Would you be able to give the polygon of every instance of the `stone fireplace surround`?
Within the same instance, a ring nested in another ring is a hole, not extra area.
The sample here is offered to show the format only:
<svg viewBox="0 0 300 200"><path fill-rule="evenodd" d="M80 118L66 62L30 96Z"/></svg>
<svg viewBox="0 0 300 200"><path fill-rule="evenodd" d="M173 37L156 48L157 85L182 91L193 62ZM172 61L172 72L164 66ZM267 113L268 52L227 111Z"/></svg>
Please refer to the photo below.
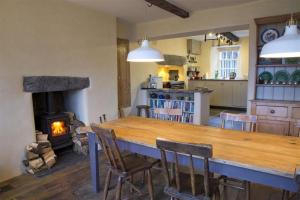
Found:
<svg viewBox="0 0 300 200"><path fill-rule="evenodd" d="M43 132L49 134L50 139L52 138L54 140L50 142L54 144L56 139L58 143L64 141L60 140L64 138L53 138L47 127L45 130L45 119L51 117L56 117L61 116L65 113L61 113L66 111L75 113L78 119L83 121L87 118L86 101L86 94L84 89L89 87L90 83L89 78L81 77L54 76L27 76L23 78L23 91L32 93L32 98L34 105L38 105L38 110L34 109L34 113L36 129L40 130L44 130ZM62 95L63 101L54 101L54 94L58 93ZM47 97L51 94L52 99L51 104L51 109L47 98L46 103L40 95ZM66 143L69 137L68 135L62 136L60 137L65 137ZM61 109L53 109L57 107L57 105Z"/></svg>
<svg viewBox="0 0 300 200"><path fill-rule="evenodd" d="M85 77L78 77L58 76L25 76L23 79L23 91L26 92L36 93L43 92L65 91L73 90L77 90L84 89L90 87L90 82L89 78Z"/></svg>

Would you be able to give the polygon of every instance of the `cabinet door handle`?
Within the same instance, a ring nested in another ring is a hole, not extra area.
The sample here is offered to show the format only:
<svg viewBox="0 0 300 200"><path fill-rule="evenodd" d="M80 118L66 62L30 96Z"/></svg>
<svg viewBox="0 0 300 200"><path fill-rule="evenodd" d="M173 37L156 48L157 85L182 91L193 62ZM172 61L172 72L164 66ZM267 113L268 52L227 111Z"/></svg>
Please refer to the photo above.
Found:
<svg viewBox="0 0 300 200"><path fill-rule="evenodd" d="M271 112L269 113L274 114L275 112L275 110L273 109L269 111Z"/></svg>

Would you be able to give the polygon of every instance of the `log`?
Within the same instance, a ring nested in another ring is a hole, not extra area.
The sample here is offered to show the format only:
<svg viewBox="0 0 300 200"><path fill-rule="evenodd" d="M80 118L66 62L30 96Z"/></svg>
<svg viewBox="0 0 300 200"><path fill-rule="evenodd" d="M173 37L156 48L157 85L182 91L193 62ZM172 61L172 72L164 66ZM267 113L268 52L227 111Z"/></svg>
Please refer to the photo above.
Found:
<svg viewBox="0 0 300 200"><path fill-rule="evenodd" d="M36 140L37 142L44 141L48 141L48 134L43 134L40 133L36 134Z"/></svg>
<svg viewBox="0 0 300 200"><path fill-rule="evenodd" d="M38 169L44 165L44 163L43 159L39 158L32 160L29 161L29 165L31 169Z"/></svg>
<svg viewBox="0 0 300 200"><path fill-rule="evenodd" d="M31 152L38 154L40 154L41 148L41 146L37 143L31 143L30 145L32 148Z"/></svg>
<svg viewBox="0 0 300 200"><path fill-rule="evenodd" d="M33 160L39 158L39 155L30 151L26 151L26 158L29 160Z"/></svg>
<svg viewBox="0 0 300 200"><path fill-rule="evenodd" d="M56 163L56 157L52 157L48 158L44 160L47 167L49 168L53 167Z"/></svg>
<svg viewBox="0 0 300 200"><path fill-rule="evenodd" d="M46 148L51 147L51 145L50 141L46 140L47 141L39 141L38 144L42 150L42 148Z"/></svg>
<svg viewBox="0 0 300 200"><path fill-rule="evenodd" d="M77 134L80 134L78 135L83 134L87 134L88 132L92 132L91 128L88 126L82 126L77 128L75 129L77 130L75 130Z"/></svg>
<svg viewBox="0 0 300 200"><path fill-rule="evenodd" d="M50 151L52 151L52 148L51 147L48 147L41 149L41 154L44 154Z"/></svg>
<svg viewBox="0 0 300 200"><path fill-rule="evenodd" d="M31 145L27 145L25 148L27 152L28 151L32 152L33 151L33 147Z"/></svg>
<svg viewBox="0 0 300 200"><path fill-rule="evenodd" d="M29 166L29 162L30 161L26 160L21 161L23 162L24 166L28 167Z"/></svg>
<svg viewBox="0 0 300 200"><path fill-rule="evenodd" d="M81 146L88 145L88 137L83 137L85 138L79 138L80 143L81 141Z"/></svg>
<svg viewBox="0 0 300 200"><path fill-rule="evenodd" d="M56 156L53 150L50 151L42 155L43 158L45 163L49 169L50 168L56 163Z"/></svg>

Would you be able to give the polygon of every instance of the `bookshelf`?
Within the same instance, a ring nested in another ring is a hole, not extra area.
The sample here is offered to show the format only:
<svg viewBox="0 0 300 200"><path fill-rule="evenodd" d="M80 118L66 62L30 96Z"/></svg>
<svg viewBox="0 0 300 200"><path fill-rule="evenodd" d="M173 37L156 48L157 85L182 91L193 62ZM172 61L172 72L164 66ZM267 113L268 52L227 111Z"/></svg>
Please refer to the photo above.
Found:
<svg viewBox="0 0 300 200"><path fill-rule="evenodd" d="M163 120L175 121L183 123L194 124L201 124L205 125L208 123L209 113L209 96L212 91L211 90L205 91L187 90L165 89L141 89L139 94L141 100L138 104L146 105L150 105L150 118L153 118ZM165 113L158 113L154 111L159 109L162 109L168 111ZM180 109L180 114L178 115L171 114L174 110L179 111Z"/></svg>

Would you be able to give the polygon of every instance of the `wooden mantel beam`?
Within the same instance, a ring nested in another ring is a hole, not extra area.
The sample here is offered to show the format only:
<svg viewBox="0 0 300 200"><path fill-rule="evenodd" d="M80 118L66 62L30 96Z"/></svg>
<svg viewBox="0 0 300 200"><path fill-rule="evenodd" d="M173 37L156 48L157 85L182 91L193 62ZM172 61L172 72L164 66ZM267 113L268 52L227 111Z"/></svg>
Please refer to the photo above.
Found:
<svg viewBox="0 0 300 200"><path fill-rule="evenodd" d="M188 18L189 16L189 12L188 12L165 0L145 0L145 1L158 7L174 14L180 17L184 18Z"/></svg>

